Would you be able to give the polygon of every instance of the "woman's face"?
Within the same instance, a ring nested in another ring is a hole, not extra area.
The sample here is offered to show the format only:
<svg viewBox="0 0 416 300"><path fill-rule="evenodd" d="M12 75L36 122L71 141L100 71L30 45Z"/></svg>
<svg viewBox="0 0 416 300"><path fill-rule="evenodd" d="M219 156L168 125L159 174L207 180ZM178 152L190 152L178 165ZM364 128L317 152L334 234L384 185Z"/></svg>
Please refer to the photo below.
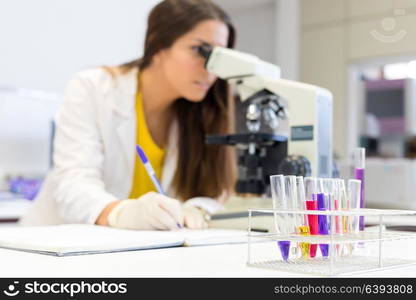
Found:
<svg viewBox="0 0 416 300"><path fill-rule="evenodd" d="M207 20L199 23L190 31L184 35L178 38L170 48L160 51L157 55L158 64L161 68L169 84L176 94L191 101L195 102L202 101L209 89L217 79L215 75L208 72L204 67L205 61L203 57L198 54L198 47L205 43L214 46L226 47L228 42L228 36L229 34L227 25L217 20Z"/></svg>

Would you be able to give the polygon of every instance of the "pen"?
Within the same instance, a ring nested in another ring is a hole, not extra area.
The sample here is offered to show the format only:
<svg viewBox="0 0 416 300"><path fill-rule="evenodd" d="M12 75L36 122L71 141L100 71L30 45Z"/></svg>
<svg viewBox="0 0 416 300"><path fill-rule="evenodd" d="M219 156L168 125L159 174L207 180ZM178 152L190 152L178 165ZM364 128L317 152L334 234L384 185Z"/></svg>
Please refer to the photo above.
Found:
<svg viewBox="0 0 416 300"><path fill-rule="evenodd" d="M153 184L159 193L166 196L166 194L163 189L150 162L144 152L142 148L138 145L136 145L136 149L142 163L146 170L146 171L150 178ZM178 228L182 228L182 227L177 221L177 224Z"/></svg>

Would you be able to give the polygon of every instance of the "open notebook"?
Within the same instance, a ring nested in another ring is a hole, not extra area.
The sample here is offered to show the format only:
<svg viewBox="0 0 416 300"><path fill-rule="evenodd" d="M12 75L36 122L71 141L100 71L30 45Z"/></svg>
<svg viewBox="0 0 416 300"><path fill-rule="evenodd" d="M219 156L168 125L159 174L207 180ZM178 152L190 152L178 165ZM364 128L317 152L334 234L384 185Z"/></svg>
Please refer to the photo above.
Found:
<svg viewBox="0 0 416 300"><path fill-rule="evenodd" d="M242 243L247 242L247 232L242 230L215 229L197 230L184 229L176 231L143 231L116 229L108 227L102 226L82 224L67 224L63 225L30 227L22 227L0 228L0 248L4 248L38 253L51 255L62 256L127 251L182 246L193 246L223 244Z"/></svg>

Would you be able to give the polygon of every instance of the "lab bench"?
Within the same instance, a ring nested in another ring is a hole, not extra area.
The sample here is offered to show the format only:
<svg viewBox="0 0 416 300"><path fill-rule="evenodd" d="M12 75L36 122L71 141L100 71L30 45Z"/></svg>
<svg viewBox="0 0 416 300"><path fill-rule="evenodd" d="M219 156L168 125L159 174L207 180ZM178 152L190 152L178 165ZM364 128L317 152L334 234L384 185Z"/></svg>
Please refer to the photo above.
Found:
<svg viewBox="0 0 416 300"><path fill-rule="evenodd" d="M2 262L1 275L7 277L109 277L235 277L314 277L310 275L249 267L247 263L247 244L236 244L232 245L222 245L168 248L114 253L59 257L10 250L0 249L0 258ZM416 265L397 269L383 270L359 274L358 277L416 277ZM401 251L402 245L396 244L396 251ZM415 248L416 242L408 246Z"/></svg>

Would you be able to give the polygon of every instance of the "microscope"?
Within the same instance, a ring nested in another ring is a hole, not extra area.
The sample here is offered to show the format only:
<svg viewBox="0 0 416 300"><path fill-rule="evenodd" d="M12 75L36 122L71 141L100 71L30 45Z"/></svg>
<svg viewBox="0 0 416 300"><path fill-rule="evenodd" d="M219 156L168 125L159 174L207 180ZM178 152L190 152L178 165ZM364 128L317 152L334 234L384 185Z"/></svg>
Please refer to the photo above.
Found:
<svg viewBox="0 0 416 300"><path fill-rule="evenodd" d="M227 82L236 91L245 112L246 133L240 133L229 135L210 135L206 137L206 144L236 145L238 157L238 179L236 189L237 195L269 195L270 187L269 176L277 174L303 176L332 177L332 94L327 90L316 86L288 80L280 79L280 71L279 67L261 60L256 56L227 48L213 47L204 43L199 49L199 54L206 59L205 68Z"/></svg>

